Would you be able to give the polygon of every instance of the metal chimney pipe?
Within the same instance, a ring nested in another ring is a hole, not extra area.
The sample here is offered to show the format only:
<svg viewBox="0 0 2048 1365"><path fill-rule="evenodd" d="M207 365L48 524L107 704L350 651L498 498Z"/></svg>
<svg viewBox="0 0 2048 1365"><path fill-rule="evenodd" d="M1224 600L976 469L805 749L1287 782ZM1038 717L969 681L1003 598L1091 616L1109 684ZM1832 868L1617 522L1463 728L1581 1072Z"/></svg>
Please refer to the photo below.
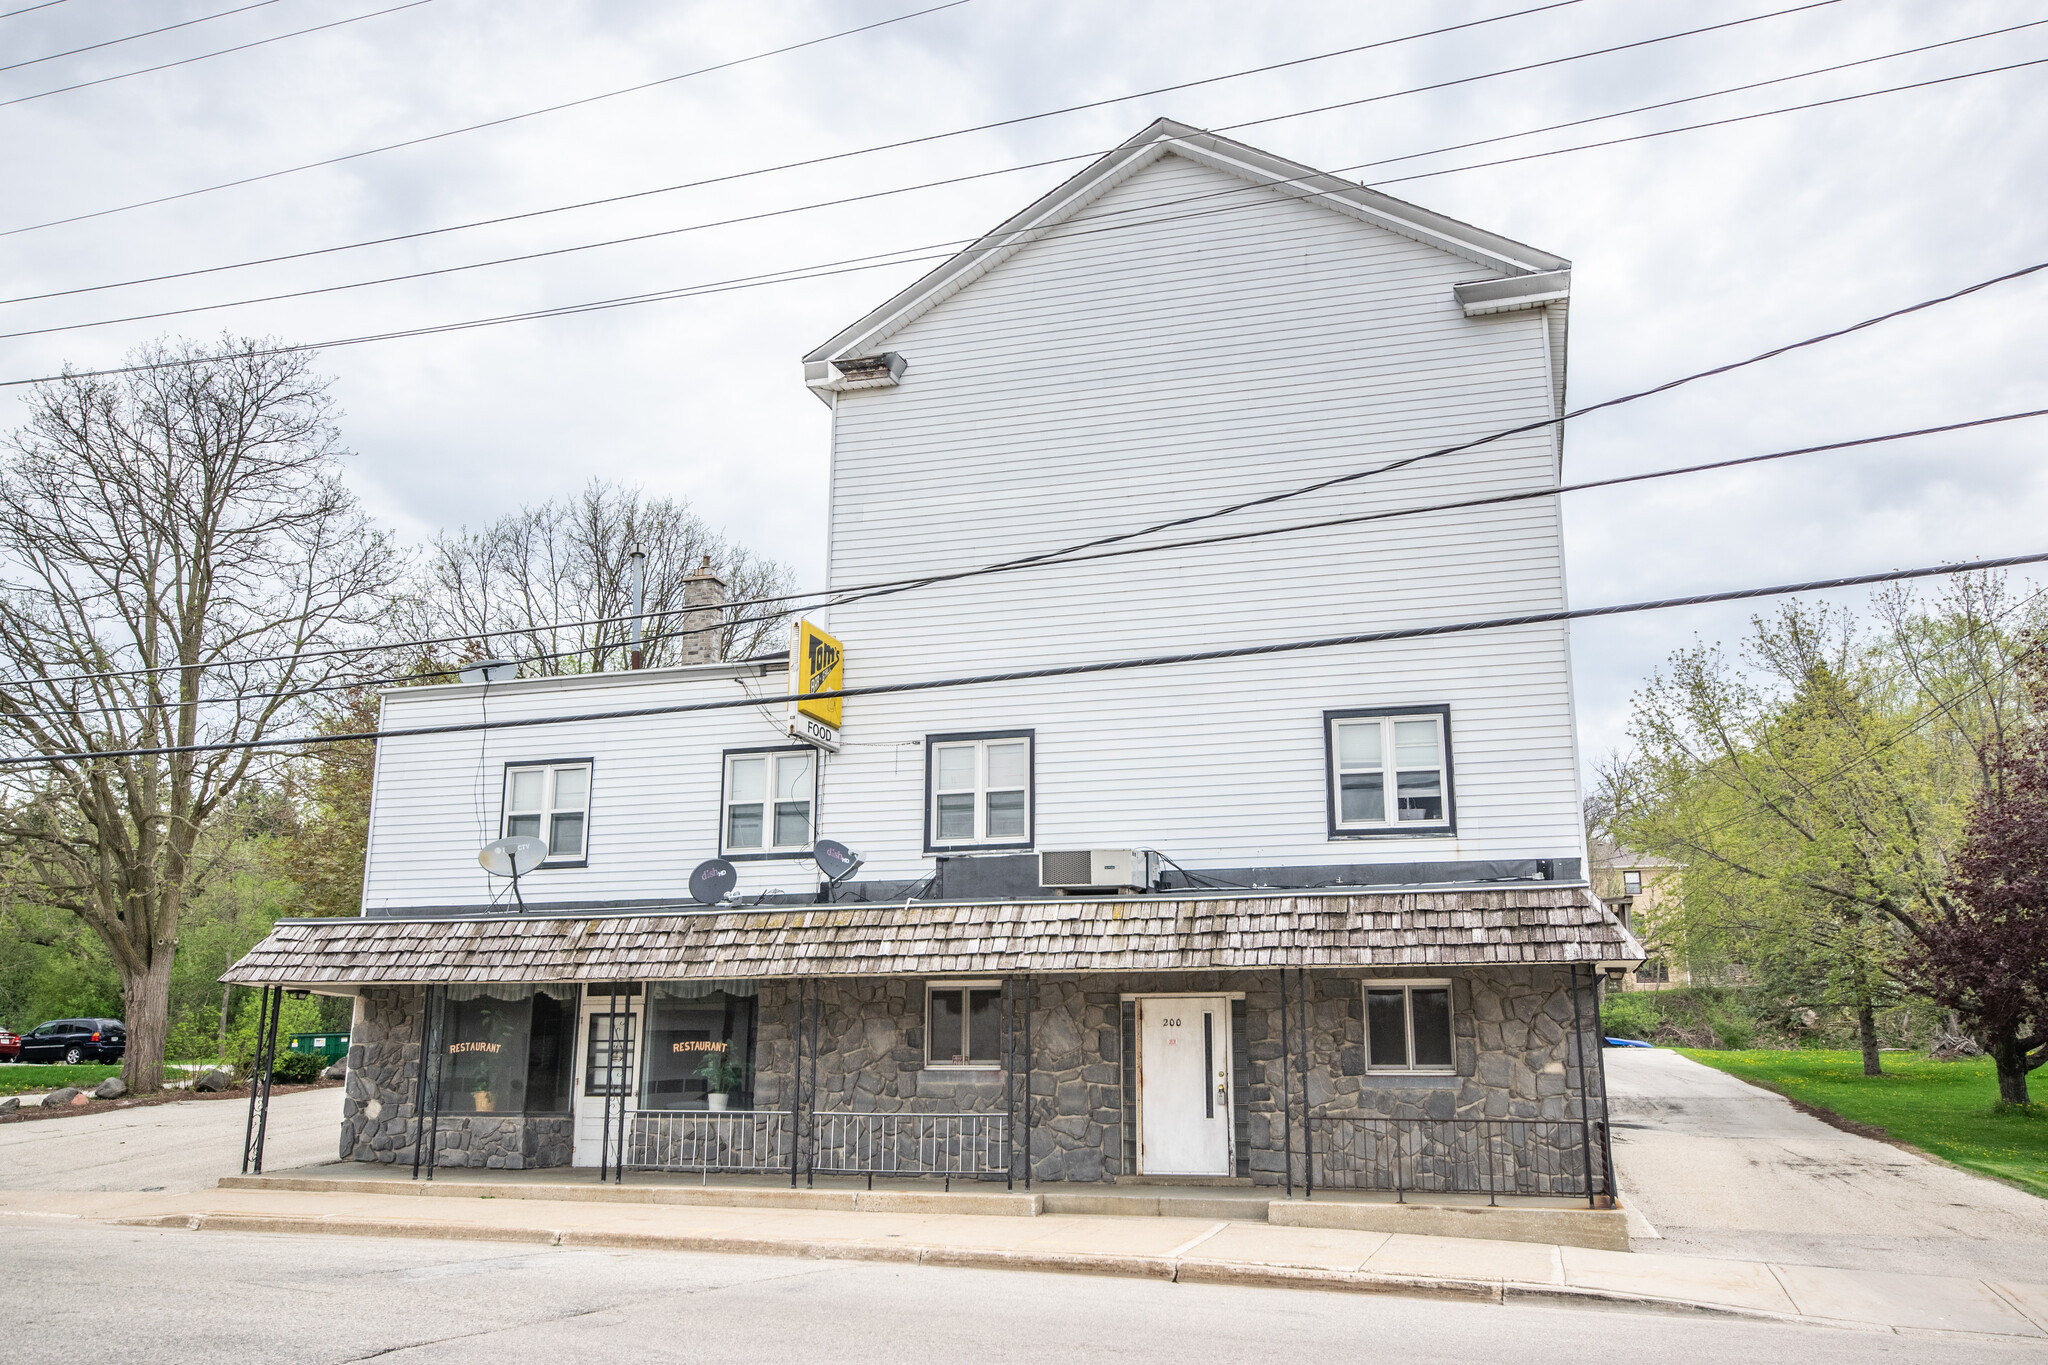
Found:
<svg viewBox="0 0 2048 1365"><path fill-rule="evenodd" d="M637 670L645 668L645 655L643 649L643 627L646 555L644 551L636 549L629 552L632 601L631 607L629 669Z"/></svg>

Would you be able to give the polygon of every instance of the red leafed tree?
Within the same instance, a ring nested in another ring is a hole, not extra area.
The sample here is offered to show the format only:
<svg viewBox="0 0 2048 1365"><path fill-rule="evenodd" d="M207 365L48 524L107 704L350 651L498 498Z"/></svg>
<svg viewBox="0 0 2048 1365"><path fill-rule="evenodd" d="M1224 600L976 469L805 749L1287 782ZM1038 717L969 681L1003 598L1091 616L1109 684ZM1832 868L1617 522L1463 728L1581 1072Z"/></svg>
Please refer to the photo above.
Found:
<svg viewBox="0 0 2048 1365"><path fill-rule="evenodd" d="M2048 1062L2048 644L2035 640L2024 661L2031 724L1990 756L1989 782L1973 808L1962 844L1952 865L1947 913L1924 925L1920 937L1923 952L1911 971L1919 986L1940 1003L1959 1011L1971 1024L1996 1062L2002 1103L2028 1103L2027 1073Z"/></svg>

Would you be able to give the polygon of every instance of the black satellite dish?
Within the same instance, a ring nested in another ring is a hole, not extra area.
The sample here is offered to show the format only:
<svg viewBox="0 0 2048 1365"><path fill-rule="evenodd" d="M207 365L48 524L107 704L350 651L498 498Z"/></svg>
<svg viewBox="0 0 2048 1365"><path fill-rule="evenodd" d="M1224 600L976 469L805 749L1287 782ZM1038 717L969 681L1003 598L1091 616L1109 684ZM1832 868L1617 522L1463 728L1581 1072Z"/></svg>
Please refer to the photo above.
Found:
<svg viewBox="0 0 2048 1365"><path fill-rule="evenodd" d="M690 894L698 903L708 906L717 906L732 892L737 882L737 870L732 863L724 859L714 858L701 863L693 870L689 880Z"/></svg>
<svg viewBox="0 0 2048 1365"><path fill-rule="evenodd" d="M812 855L819 868L831 882L838 882L856 871L864 862L863 856L840 841L824 838L817 841L813 846Z"/></svg>

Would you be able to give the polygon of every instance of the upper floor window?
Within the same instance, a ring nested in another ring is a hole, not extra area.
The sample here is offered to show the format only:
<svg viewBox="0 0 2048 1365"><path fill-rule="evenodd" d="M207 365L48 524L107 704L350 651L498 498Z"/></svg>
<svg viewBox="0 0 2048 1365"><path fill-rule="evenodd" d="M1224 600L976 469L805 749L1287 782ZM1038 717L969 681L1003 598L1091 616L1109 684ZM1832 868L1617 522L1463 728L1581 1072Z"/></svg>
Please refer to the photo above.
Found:
<svg viewBox="0 0 2048 1365"><path fill-rule="evenodd" d="M507 766L504 804L503 835L543 838L548 844L547 863L581 862L586 856L592 764L587 759L578 761Z"/></svg>
<svg viewBox="0 0 2048 1365"><path fill-rule="evenodd" d="M1033 731L1017 731L991 734L932 736L928 742L927 849L971 847L1029 847L1032 841L1033 787Z"/></svg>
<svg viewBox="0 0 2048 1365"><path fill-rule="evenodd" d="M1625 870L1622 874L1623 894L1632 896L1640 894L1642 889L1642 873L1638 870Z"/></svg>
<svg viewBox="0 0 2048 1365"><path fill-rule="evenodd" d="M1451 775L1449 706L1325 712L1329 823L1332 837L1351 834L1449 833L1455 828Z"/></svg>
<svg viewBox="0 0 2048 1365"><path fill-rule="evenodd" d="M728 856L753 857L798 856L810 850L815 840L813 815L816 781L816 751L808 747L736 752L726 754L721 834L723 852Z"/></svg>

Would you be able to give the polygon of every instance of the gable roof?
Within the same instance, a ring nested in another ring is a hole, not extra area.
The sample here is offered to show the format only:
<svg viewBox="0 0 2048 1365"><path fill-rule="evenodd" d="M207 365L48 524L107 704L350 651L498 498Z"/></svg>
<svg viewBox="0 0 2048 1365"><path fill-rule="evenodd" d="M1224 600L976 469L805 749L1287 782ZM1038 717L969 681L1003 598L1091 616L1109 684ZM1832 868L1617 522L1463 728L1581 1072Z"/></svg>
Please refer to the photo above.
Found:
<svg viewBox="0 0 2048 1365"><path fill-rule="evenodd" d="M901 328L1071 218L1138 171L1168 155L1178 155L1290 197L1318 205L1463 258L1501 279L1569 271L1568 260L1222 136L1162 118L1051 190L804 356L807 367L873 353ZM1562 299L1559 284L1552 280L1536 303Z"/></svg>

